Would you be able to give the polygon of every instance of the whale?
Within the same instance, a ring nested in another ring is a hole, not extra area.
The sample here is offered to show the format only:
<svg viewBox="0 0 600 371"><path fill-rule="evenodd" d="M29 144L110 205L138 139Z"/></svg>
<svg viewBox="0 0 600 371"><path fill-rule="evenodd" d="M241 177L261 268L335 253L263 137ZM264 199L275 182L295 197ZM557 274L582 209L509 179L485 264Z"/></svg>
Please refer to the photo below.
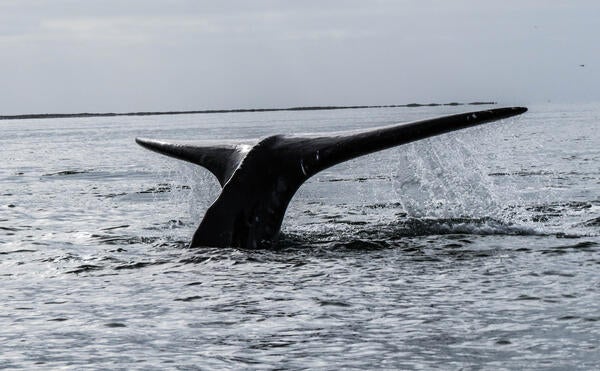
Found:
<svg viewBox="0 0 600 371"><path fill-rule="evenodd" d="M284 216L289 203L300 186L318 172L343 162L378 151L430 137L519 115L527 111L526 107L506 107L451 115L369 129L312 134L291 135L279 134L251 140L203 141L196 142L182 141L175 142L136 137L136 142L143 147L155 152L204 167L216 177L221 187L221 192L205 213L190 242L189 247L231 247L245 249L269 248L276 246Z"/></svg>

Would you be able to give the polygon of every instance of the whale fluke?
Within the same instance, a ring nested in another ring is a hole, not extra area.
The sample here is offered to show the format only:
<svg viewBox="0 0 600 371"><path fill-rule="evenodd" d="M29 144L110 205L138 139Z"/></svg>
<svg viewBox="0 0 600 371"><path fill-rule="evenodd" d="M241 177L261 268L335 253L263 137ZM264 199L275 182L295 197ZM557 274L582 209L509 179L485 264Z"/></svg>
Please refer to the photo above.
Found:
<svg viewBox="0 0 600 371"><path fill-rule="evenodd" d="M171 143L136 137L137 144L153 151L203 166L216 176L222 187L221 194L208 209L193 237L190 246L257 248L270 246L276 241L287 206L298 188L309 178L320 171L342 162L377 151L433 136L521 114L528 110L523 107L513 107L466 113L358 131L349 131L308 135L273 135L260 140L247 140L222 142L189 142Z"/></svg>

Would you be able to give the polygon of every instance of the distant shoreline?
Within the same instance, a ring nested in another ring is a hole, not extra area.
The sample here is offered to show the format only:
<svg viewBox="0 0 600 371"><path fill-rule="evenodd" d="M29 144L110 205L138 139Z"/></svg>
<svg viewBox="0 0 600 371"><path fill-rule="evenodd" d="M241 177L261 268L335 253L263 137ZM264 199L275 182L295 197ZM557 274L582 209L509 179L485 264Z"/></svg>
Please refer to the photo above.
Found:
<svg viewBox="0 0 600 371"><path fill-rule="evenodd" d="M132 116L178 115L185 114L200 114L223 113L269 112L280 111L297 111L320 110L360 109L377 108L384 108L405 107L409 108L418 107L452 106L475 105L494 105L498 102L493 102L475 101L477 102L463 103L452 102L450 103L430 103L428 104L414 103L398 105L373 105L351 106L316 106L277 108L236 109L206 110L184 111L141 112L117 113L83 113L61 114L33 114L11 115L0 115L0 120L44 119L57 118L74 118L97 117Z"/></svg>

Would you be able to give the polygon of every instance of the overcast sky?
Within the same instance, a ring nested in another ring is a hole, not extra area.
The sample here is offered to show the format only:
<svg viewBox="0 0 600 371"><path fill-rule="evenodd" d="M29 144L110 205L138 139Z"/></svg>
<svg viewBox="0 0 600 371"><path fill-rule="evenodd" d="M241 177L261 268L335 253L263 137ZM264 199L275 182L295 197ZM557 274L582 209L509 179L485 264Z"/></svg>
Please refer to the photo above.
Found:
<svg viewBox="0 0 600 371"><path fill-rule="evenodd" d="M366 105L486 100L496 100L504 104L528 104L551 101L556 102L600 101L600 0L525 0L483 1L449 0L313 1L83 0L0 0L0 114L61 112L179 110L320 105Z"/></svg>

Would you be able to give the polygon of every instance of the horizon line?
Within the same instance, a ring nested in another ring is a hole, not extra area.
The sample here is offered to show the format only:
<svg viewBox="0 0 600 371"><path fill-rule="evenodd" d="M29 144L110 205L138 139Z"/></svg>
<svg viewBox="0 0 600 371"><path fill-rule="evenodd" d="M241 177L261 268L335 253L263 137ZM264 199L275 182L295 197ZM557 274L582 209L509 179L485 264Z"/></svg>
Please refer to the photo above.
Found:
<svg viewBox="0 0 600 371"><path fill-rule="evenodd" d="M281 108L260 108L238 109L223 109L201 110L171 111L150 111L134 112L116 113L112 112L102 113L87 112L81 113L57 113L35 114L0 115L0 120L40 119L61 118L96 117L135 116L175 115L186 114L236 113L259 112L292 111L325 110L348 109L390 108L398 107L403 108L423 107L446 106L481 105L494 105L498 103L494 101L477 101L466 103L453 102L447 103L415 103L392 105L365 105L343 106L304 106Z"/></svg>

